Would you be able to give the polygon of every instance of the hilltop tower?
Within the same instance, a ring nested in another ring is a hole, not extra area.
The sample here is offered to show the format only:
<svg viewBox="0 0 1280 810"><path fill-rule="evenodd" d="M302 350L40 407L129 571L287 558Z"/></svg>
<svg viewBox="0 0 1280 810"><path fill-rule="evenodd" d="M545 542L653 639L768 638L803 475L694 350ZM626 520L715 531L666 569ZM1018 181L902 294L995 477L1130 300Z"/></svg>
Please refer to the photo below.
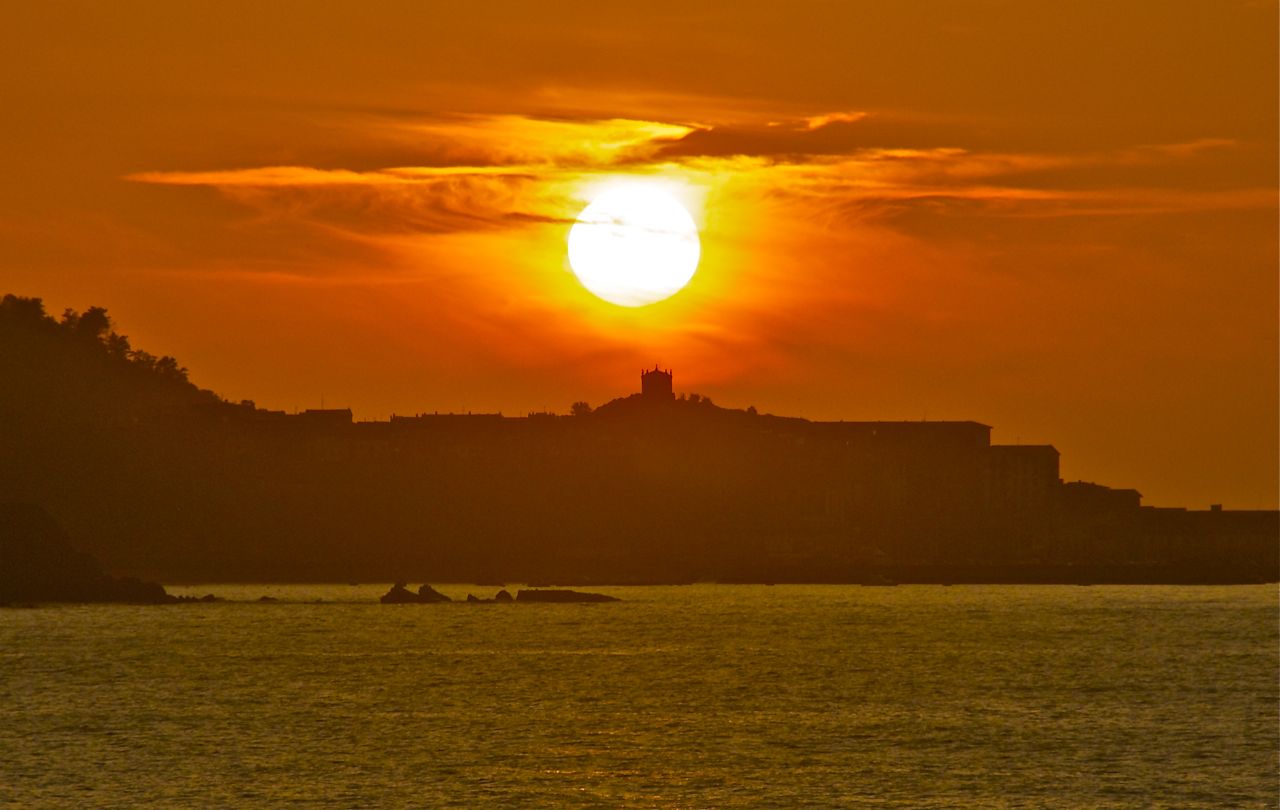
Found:
<svg viewBox="0 0 1280 810"><path fill-rule="evenodd" d="M673 377L671 369L662 370L657 365L651 370L641 370L641 393L644 398L650 400L669 400L674 398L672 381Z"/></svg>

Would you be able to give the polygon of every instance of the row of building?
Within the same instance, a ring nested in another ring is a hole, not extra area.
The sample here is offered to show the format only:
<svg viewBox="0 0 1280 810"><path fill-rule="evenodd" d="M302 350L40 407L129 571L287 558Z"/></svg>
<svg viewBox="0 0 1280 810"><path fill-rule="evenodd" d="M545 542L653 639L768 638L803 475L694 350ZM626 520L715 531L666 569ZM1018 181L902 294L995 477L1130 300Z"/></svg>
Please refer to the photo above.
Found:
<svg viewBox="0 0 1280 810"><path fill-rule="evenodd" d="M641 373L641 392L571 416L431 413L392 417L387 422L354 422L349 409L310 410L290 415L244 406L240 418L247 423L291 428L332 441L363 445L370 453L430 451L433 458L483 458L499 469L508 463L533 466L572 456L569 475L589 475L593 467L635 493L657 492L689 514L702 509L741 512L738 523L689 516L690 525L716 525L778 538L778 547L827 556L917 563L1192 566L1241 565L1270 577L1279 565L1280 512L1270 511L1187 510L1143 506L1140 492L1060 479L1059 451L1051 445L992 445L991 427L974 421L820 422L720 408L700 399L675 397L671 371L654 368Z"/></svg>

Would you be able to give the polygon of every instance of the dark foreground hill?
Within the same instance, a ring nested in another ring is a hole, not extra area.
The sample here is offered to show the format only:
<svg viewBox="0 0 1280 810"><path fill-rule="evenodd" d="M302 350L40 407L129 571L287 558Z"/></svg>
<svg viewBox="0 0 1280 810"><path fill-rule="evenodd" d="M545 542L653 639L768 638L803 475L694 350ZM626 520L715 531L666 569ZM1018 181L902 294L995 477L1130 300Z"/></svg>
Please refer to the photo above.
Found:
<svg viewBox="0 0 1280 810"><path fill-rule="evenodd" d="M89 555L73 548L62 529L41 509L28 505L0 504L0 604L47 602L117 602L147 604L162 604L177 601L159 585L129 577L113 577L104 572L98 562Z"/></svg>
<svg viewBox="0 0 1280 810"><path fill-rule="evenodd" d="M992 446L989 427L975 422L819 423L722 408L699 396L673 396L669 374L646 372L644 392L592 409L580 402L569 416L423 415L356 424L347 409L287 414L224 401L192 384L175 360L134 349L99 308L52 318L38 300L5 296L0 311L0 502L39 504L65 528L72 541L109 568L165 581L435 581L588 583L718 581L783 582L1240 582L1276 580L1278 513L1149 509L1134 491L1060 481L1055 448Z"/></svg>

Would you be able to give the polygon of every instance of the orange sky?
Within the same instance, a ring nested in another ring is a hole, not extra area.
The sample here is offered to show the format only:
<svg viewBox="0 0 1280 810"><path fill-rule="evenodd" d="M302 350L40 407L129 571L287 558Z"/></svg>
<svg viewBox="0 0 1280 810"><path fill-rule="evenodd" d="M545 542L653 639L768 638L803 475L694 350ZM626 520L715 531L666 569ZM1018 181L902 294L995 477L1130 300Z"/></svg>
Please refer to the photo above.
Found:
<svg viewBox="0 0 1280 810"><path fill-rule="evenodd" d="M676 390L703 392L721 404L825 419L973 419L994 425L997 442L1054 443L1063 454L1063 477L1139 488L1154 505L1276 507L1278 482L1277 149L1277 4L1255 0L1037 3L1011 1L624 3L221 2L27 3L8 11L0 33L0 291L43 296L51 309L104 304L137 346L179 357L199 385L270 407L351 406L359 419L426 410L563 411L577 398L597 403L635 389L638 368L657 362L676 368ZM565 262L566 231L595 186L623 175L659 175L679 188L703 232L703 263L688 289L654 306L630 311L596 300L577 283Z"/></svg>

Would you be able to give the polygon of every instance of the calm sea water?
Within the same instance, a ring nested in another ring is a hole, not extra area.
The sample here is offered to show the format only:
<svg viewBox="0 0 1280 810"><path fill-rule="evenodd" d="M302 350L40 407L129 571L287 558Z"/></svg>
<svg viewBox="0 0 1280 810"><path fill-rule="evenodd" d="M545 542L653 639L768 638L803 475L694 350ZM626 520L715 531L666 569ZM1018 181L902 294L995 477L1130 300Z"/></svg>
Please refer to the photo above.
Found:
<svg viewBox="0 0 1280 810"><path fill-rule="evenodd" d="M157 806L727 806L1010 807L1277 806L1279 734L1277 591L1274 587L691 587L602 589L627 601L601 605L378 605L383 586L219 586L172 589L245 601L156 607L58 606L0 611L0 804L17 807ZM440 586L450 596L490 595L494 588ZM282 600L271 605L251 602L266 593Z"/></svg>

